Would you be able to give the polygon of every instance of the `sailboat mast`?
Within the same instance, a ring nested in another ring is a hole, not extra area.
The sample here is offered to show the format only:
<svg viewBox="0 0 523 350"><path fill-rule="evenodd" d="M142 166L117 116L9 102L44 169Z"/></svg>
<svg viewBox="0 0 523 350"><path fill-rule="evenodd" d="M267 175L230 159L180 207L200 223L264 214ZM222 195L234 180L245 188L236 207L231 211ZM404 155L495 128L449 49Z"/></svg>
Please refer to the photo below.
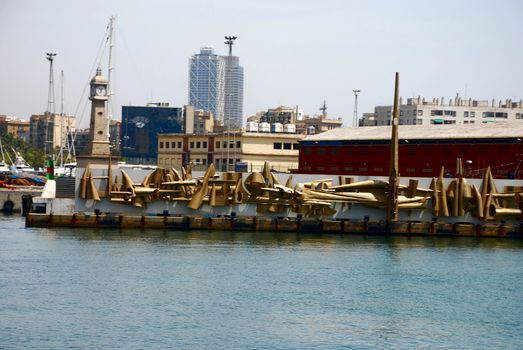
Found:
<svg viewBox="0 0 523 350"><path fill-rule="evenodd" d="M61 70L61 93L60 98L61 96L60 115L60 150L59 154L60 166L61 168L63 165L64 141L64 72L65 71Z"/></svg>
<svg viewBox="0 0 523 350"><path fill-rule="evenodd" d="M112 56L114 45L114 34L113 36L114 29L114 25L116 18L115 16L111 16L109 26L109 50L108 61L109 59L108 66L108 74L107 97L108 95L107 106L108 117L107 120L107 135L109 135L109 130L110 122L112 118L113 110L113 73L114 69L113 62L113 56Z"/></svg>

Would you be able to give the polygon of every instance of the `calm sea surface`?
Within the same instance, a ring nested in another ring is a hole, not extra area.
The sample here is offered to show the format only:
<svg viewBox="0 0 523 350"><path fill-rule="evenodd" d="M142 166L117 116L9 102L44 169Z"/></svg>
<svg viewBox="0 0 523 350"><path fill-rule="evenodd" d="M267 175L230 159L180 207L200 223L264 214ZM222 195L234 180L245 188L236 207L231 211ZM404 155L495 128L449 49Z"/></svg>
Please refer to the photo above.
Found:
<svg viewBox="0 0 523 350"><path fill-rule="evenodd" d="M242 232L78 230L25 228L21 217L2 217L0 224L0 348L5 349L163 349L167 348L182 349L523 349L523 240L379 237Z"/></svg>

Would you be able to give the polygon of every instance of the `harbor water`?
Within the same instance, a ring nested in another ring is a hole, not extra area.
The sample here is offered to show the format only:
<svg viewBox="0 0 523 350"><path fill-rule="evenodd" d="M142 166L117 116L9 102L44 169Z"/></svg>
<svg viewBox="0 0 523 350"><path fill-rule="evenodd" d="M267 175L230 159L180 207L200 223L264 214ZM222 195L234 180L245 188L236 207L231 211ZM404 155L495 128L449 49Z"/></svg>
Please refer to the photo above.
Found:
<svg viewBox="0 0 523 350"><path fill-rule="evenodd" d="M7 349L392 349L523 349L523 240L514 239L437 237L389 237L268 232L177 231L149 230L24 228L23 217L1 217L0 234L0 349Z"/></svg>

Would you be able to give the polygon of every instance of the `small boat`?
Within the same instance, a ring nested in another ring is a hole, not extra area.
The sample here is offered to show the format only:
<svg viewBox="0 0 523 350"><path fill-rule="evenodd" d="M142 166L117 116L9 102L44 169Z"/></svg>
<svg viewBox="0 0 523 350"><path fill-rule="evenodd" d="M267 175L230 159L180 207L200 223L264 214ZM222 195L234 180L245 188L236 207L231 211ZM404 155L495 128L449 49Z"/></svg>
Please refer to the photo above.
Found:
<svg viewBox="0 0 523 350"><path fill-rule="evenodd" d="M15 154L15 158L11 167L11 173L16 174L26 174L37 175L38 171L33 167L29 165L19 152L13 150Z"/></svg>

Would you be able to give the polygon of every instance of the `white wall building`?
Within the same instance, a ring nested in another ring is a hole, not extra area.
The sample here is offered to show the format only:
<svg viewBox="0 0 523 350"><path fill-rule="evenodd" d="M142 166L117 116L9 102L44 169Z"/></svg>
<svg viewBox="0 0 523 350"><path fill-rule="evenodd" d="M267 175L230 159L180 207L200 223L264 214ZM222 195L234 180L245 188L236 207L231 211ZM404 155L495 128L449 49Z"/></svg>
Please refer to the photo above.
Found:
<svg viewBox="0 0 523 350"><path fill-rule="evenodd" d="M481 100L463 99L458 95L446 104L444 98L436 98L431 101L427 101L418 96L417 98L408 98L406 104L402 104L402 99L400 99L400 117L399 121L400 125L426 125L449 124L468 124L489 123L499 121L507 121L519 119L523 120L523 101L514 102L509 99L497 103L494 99L490 102L485 100ZM390 125L393 106L375 106L376 125Z"/></svg>

